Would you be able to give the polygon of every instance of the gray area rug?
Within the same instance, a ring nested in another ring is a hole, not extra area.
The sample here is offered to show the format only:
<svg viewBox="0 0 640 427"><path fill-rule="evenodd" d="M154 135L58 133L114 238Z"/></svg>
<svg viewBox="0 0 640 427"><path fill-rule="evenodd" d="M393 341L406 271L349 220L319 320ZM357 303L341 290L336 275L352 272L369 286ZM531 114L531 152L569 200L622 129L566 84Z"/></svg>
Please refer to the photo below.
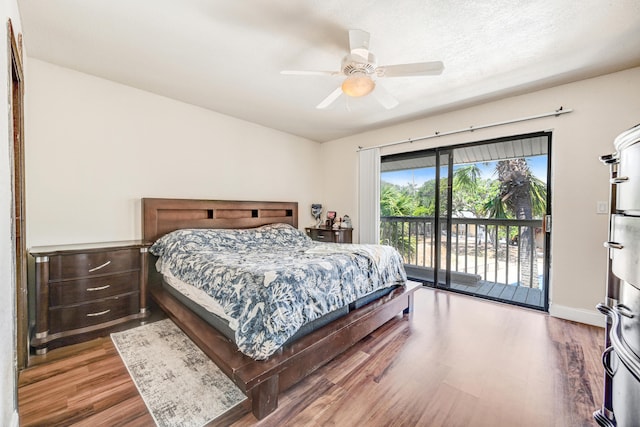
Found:
<svg viewBox="0 0 640 427"><path fill-rule="evenodd" d="M214 419L247 398L220 369L168 318L160 321L125 331L112 334L111 337L119 353L157 425L163 426L199 427Z"/></svg>

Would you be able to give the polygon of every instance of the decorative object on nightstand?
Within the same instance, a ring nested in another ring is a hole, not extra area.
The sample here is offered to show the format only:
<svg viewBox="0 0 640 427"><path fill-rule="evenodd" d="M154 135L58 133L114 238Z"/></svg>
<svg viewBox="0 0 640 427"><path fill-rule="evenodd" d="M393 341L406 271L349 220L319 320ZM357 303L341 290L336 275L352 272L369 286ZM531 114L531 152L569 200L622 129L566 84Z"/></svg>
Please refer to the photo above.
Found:
<svg viewBox="0 0 640 427"><path fill-rule="evenodd" d="M326 227L328 228L332 228L337 216L336 212L334 211L328 211L327 214L327 218Z"/></svg>
<svg viewBox="0 0 640 427"><path fill-rule="evenodd" d="M339 217L333 224L332 227L334 229L340 229L341 227L342 222L342 218Z"/></svg>
<svg viewBox="0 0 640 427"><path fill-rule="evenodd" d="M326 226L324 227L311 227L305 228L307 234L312 240L321 242L342 243L352 243L352 229L343 228L335 229Z"/></svg>
<svg viewBox="0 0 640 427"><path fill-rule="evenodd" d="M49 349L106 335L119 324L148 316L146 282L148 245L138 241L55 246L33 248L29 251L35 262L35 273L32 280L35 285L35 303L31 310L36 318L30 343L37 354L44 354Z"/></svg>
<svg viewBox="0 0 640 427"><path fill-rule="evenodd" d="M314 227L318 227L321 225L322 219L322 204L317 204L315 203L311 205L311 213L314 218L316 222Z"/></svg>
<svg viewBox="0 0 640 427"><path fill-rule="evenodd" d="M352 224L350 217L348 215L344 215L341 227L351 229L352 227L353 229Z"/></svg>

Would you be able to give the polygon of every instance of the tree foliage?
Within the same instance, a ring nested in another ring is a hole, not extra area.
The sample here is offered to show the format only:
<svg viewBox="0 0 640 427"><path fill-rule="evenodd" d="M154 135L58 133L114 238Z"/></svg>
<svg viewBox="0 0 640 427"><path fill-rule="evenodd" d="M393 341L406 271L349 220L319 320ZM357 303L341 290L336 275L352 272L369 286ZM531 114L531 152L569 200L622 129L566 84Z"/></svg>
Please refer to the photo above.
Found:
<svg viewBox="0 0 640 427"><path fill-rule="evenodd" d="M455 167L452 182L452 211L455 217L469 213L476 217L511 219L529 219L540 218L546 214L547 185L533 174L524 158L499 161L496 166L494 177L482 179L479 163ZM435 216L435 203L436 179L430 179L419 186L409 183L401 186L385 182L381 186L381 198L380 202L381 216ZM444 213L447 209L447 177L440 180L440 212Z"/></svg>
<svg viewBox="0 0 640 427"><path fill-rule="evenodd" d="M417 200L408 192L406 188L399 187L388 183L382 183L381 188L380 212L381 216L412 216L417 205Z"/></svg>

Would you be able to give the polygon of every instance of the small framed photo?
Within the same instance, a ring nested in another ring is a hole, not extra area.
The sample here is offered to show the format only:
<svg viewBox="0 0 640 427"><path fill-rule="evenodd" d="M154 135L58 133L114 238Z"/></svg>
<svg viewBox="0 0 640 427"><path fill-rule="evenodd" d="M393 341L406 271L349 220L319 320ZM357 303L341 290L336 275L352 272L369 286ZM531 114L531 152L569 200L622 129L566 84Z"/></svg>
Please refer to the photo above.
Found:
<svg viewBox="0 0 640 427"><path fill-rule="evenodd" d="M334 211L328 211L327 214L327 218L333 222L335 220L336 216L336 212Z"/></svg>

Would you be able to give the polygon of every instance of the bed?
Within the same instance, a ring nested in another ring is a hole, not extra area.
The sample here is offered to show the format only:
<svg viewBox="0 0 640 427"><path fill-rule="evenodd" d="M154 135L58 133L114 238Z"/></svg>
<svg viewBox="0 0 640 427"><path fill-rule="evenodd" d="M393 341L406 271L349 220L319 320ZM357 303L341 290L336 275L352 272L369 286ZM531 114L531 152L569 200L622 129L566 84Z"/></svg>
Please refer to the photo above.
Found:
<svg viewBox="0 0 640 427"><path fill-rule="evenodd" d="M243 269L252 263L244 245L237 246L237 240L256 246L256 234L261 239L283 240L293 247L291 257L276 253L275 258L286 258L292 263L298 258L309 257L312 270L301 273L296 264L287 265L286 274L272 274L270 267L258 279L269 286L257 286L258 292L267 287L277 294L274 305L291 297L285 280L279 276L314 276L315 283L305 293L334 280L323 272L323 252L329 251L331 258L347 264L355 255L348 254L346 246L312 243L297 231L298 203L144 198L142 202L143 220L143 238L151 247L151 251L161 255L161 262L150 253L148 263L148 279L151 296L159 306L236 384L248 397L252 412L260 420L277 408L278 395L400 313L410 320L413 303L413 293L419 285L403 280L398 283L398 274L381 274L378 281L391 282L367 288L374 279L353 278L356 290L334 294L328 302L323 300L302 311L311 313L303 322L309 321L310 327L300 329L297 323L301 313L284 312L282 318L297 324L289 329L286 322L267 320L274 334L259 333L260 339L247 339L238 332L246 329L253 330L256 310L247 310L252 314L248 321L239 315L221 319L220 312L211 316L197 304L193 304L194 296L181 292L179 284L194 283L198 276L190 270L184 273L170 263L174 260L178 266L195 264L200 275L206 265L221 263L219 253L230 244L240 255L231 255ZM214 293L229 289L231 294L239 292L240 282L250 282L256 273L243 271L243 279L239 282L228 281L231 286L219 286ZM231 312L239 304L231 298L221 303ZM216 277L213 273L205 271L204 288ZM199 247L202 240L215 243L214 249ZM266 255L262 255L267 266L272 260ZM163 276L154 268L157 263L163 271ZM367 258L358 253L359 263ZM200 258L207 258L207 264L200 264ZM311 299L319 299L315 293Z"/></svg>

